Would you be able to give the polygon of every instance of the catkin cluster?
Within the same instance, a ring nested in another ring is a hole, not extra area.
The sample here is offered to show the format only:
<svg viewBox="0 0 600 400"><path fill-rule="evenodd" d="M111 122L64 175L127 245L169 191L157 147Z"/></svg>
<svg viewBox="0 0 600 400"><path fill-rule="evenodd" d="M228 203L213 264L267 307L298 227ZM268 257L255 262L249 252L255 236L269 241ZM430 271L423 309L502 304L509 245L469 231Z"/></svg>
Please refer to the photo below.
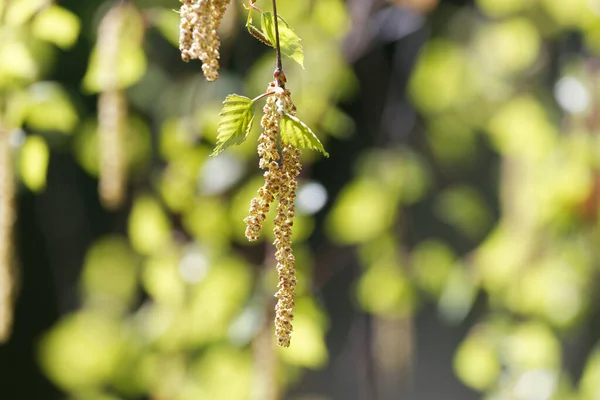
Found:
<svg viewBox="0 0 600 400"><path fill-rule="evenodd" d="M13 270L13 249L12 240L13 224L15 219L14 198L14 194L15 190L13 176L13 163L8 130L3 130L0 125L0 343L6 341L10 335L13 318L13 303L15 286Z"/></svg>
<svg viewBox="0 0 600 400"><path fill-rule="evenodd" d="M118 208L123 202L125 197L126 177L124 139L127 122L127 103L124 91L118 87L118 79L117 72L114 67L119 61L119 41L125 25L129 5L116 5L106 15L99 26L98 39L98 47L99 57L102 63L100 69L104 90L100 95L98 101L100 164L100 176L99 191L101 200L105 207L112 209Z"/></svg>
<svg viewBox="0 0 600 400"><path fill-rule="evenodd" d="M220 53L219 52L220 42L217 30L220 25L230 0L180 0L182 4L180 10L180 48L182 59L187 62L193 59L200 59L203 63L202 67L206 80L213 81L219 78L218 74Z"/></svg>
<svg viewBox="0 0 600 400"><path fill-rule="evenodd" d="M268 87L268 92L273 93L267 99L261 124L263 131L259 139L258 152L260 159L260 168L264 170L265 183L258 191L258 196L251 201L250 214L245 220L247 225L246 236L250 241L258 240L263 223L272 203L277 199L278 203L274 223L275 246L276 250L275 254L279 279L278 290L275 296L277 299L275 323L276 335L279 346L289 347L293 328L292 325L296 284L295 259L292 249L291 237L295 210L294 202L296 197L297 179L301 169L300 160L300 150L279 140L280 136L280 123L283 113L295 114L295 110L289 90L278 87L276 80ZM281 153L278 147L278 142L281 147Z"/></svg>

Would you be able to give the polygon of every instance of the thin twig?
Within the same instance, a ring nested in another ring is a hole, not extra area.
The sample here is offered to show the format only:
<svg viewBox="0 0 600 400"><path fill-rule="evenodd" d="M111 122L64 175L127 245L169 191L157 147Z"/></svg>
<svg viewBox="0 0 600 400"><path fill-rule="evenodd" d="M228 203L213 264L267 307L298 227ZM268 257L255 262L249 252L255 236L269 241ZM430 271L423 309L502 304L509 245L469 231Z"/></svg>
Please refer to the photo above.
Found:
<svg viewBox="0 0 600 400"><path fill-rule="evenodd" d="M276 68L274 74L274 78L278 81L278 86L283 88L285 86L286 80L283 70L281 52L279 30L278 18L277 7L277 0L272 0L273 6L273 14L275 27L276 45Z"/></svg>

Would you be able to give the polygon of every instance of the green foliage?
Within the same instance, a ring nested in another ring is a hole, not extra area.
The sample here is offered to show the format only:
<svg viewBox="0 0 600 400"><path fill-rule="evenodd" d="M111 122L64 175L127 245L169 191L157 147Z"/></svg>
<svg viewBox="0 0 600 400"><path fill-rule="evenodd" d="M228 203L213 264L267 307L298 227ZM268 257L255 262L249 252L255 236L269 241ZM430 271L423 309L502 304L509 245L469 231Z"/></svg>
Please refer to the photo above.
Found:
<svg viewBox="0 0 600 400"><path fill-rule="evenodd" d="M51 5L36 15L32 23L32 33L38 38L52 43L63 49L68 49L74 45L79 36L80 26L80 22L78 17L64 8L55 5Z"/></svg>
<svg viewBox="0 0 600 400"><path fill-rule="evenodd" d="M45 140L41 136L33 135L26 138L20 153L19 159L20 173L24 184L33 192L40 192L44 190L46 185L46 174L50 155L48 146Z"/></svg>
<svg viewBox="0 0 600 400"><path fill-rule="evenodd" d="M326 152L321 142L312 130L304 123L296 117L286 113L281 117L280 127L281 137L283 142L294 146L301 149L306 149L315 150L320 152L328 158L330 154Z"/></svg>
<svg viewBox="0 0 600 400"><path fill-rule="evenodd" d="M411 145L359 150L352 180L340 183L341 190L324 213L327 241L357 249L361 270L351 294L357 307L377 318L412 320L424 305L435 306L446 324L474 324L456 349L453 368L460 381L488 398L596 399L599 392L600 357L597 349L590 353L580 382L569 380L563 357L565 344L589 329L597 284L600 211L598 207L598 128L595 116L598 74L591 55L600 54L600 19L587 0L477 0L475 6L446 6L430 20L437 33L422 50L409 84L409 93L423 123L416 126ZM6 22L0 29L0 119L19 140L14 140L17 174L27 191L43 192L51 154L72 151L80 166L93 177L99 172L97 120L90 95L113 87L105 72L117 71L117 87L125 89L135 115L129 119L125 149L132 208L117 215L117 227L127 214L126 237L110 236L97 239L87 251L80 280L81 309L57 322L41 339L39 353L43 369L52 382L76 399L156 398L241 400L248 397L253 385L253 348L268 314L265 299L275 280L272 260L257 258L263 247L247 244L242 234L249 201L262 183L259 171L245 167L254 162L255 145L246 139L254 127L254 100L233 94L220 104L228 92L261 93L273 69L273 51L239 58L232 45L245 31L231 18L221 25L225 63L220 81L210 86L202 81L199 65L182 66L164 46L178 45L178 14L154 1L138 0L139 9L128 15L116 65L104 66L89 36L96 26L81 26L81 21L99 21L107 6L91 5L85 18L43 0L0 1ZM351 26L344 1L336 0L281 2L279 23L283 53L295 61L284 69L304 122L288 114L281 116L282 142L329 155L309 125L339 140L354 140L354 118L340 111L340 103L356 93L358 87L339 45ZM277 390L283 394L304 368L321 369L330 361L326 339L328 315L313 294L312 263L331 264L307 240L321 224L314 216L298 213L293 235L298 245L299 295L292 347L272 356L280 366ZM247 26L253 35L273 46L275 39L273 13L263 12L260 29ZM588 104L571 110L558 100L561 79L571 84L568 99L587 99ZM556 57L572 34L581 38L583 50ZM90 62L85 72L70 58L86 51ZM302 178L313 179L309 153ZM273 239L271 222L265 222L264 242ZM214 143L213 156L234 145L242 145L216 159L209 156ZM150 24L169 41L145 33Z"/></svg>
<svg viewBox="0 0 600 400"><path fill-rule="evenodd" d="M286 21L279 15L279 28L280 44L282 53L296 62L304 69L304 54L300 38ZM274 17L272 12L263 12L261 19L261 26L263 34L269 41L273 47L275 47L276 41Z"/></svg>
<svg viewBox="0 0 600 400"><path fill-rule="evenodd" d="M219 154L227 148L233 145L238 145L244 142L251 130L254 119L254 101L245 97L234 94L228 96L224 102L224 106L219 115L220 118L218 128L217 144L211 156L215 156Z"/></svg>
<svg viewBox="0 0 600 400"><path fill-rule="evenodd" d="M121 11L120 19L124 21L119 41L115 43L117 56L116 65L107 64L97 46L91 52L87 70L83 80L83 88L91 94L114 89L123 89L131 86L138 82L144 75L147 69L147 59L142 44L145 32L145 22L142 15L135 8L127 7Z"/></svg>

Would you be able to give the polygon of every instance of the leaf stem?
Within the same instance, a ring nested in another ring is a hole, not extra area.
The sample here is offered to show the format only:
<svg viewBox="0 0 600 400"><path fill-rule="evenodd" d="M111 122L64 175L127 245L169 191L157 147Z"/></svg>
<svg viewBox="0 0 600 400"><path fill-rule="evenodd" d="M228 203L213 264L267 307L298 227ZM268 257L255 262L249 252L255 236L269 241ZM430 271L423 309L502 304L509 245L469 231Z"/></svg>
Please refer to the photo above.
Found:
<svg viewBox="0 0 600 400"><path fill-rule="evenodd" d="M279 32L278 16L277 9L277 0L272 0L273 6L273 13L275 29L276 43L276 58L277 56L276 64L276 68L274 74L274 78L277 80L278 86L283 88L285 87L286 79L283 69L281 53L280 39Z"/></svg>
<svg viewBox="0 0 600 400"><path fill-rule="evenodd" d="M252 100L253 103L263 98L273 94L275 92L271 91L268 91L258 96L253 99Z"/></svg>

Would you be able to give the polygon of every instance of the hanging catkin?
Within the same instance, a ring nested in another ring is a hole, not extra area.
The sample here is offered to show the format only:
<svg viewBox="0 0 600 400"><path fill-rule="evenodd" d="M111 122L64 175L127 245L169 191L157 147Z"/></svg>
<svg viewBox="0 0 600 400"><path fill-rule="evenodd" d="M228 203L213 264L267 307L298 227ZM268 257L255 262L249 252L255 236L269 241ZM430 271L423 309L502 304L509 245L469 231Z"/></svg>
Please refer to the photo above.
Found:
<svg viewBox="0 0 600 400"><path fill-rule="evenodd" d="M9 338L11 332L13 319L14 282L13 267L13 250L12 235L15 216L14 203L15 186L14 185L12 156L9 138L9 132L0 125L0 344Z"/></svg>
<svg viewBox="0 0 600 400"><path fill-rule="evenodd" d="M115 6L106 14L101 23L98 32L98 56L101 61L100 72L104 91L100 93L98 103L100 166L100 177L99 190L101 201L106 208L115 209L123 204L126 188L126 156L124 147L127 124L127 100L124 92L118 85L117 65L119 61L119 42L130 6L121 4Z"/></svg>
<svg viewBox="0 0 600 400"><path fill-rule="evenodd" d="M200 59L203 63L202 67L204 75L208 81L213 81L219 78L219 64L220 52L219 54L220 40L217 31L221 23L230 0L179 0L182 4L180 8L180 49L182 59L187 62L193 59Z"/></svg>
<svg viewBox="0 0 600 400"><path fill-rule="evenodd" d="M280 125L282 116L286 114L295 115L295 107L292 102L289 90L279 87L276 80L269 85L267 92L272 93L267 99L261 123L263 131L259 138L258 153L260 158L259 167L264 170L265 183L259 190L256 198L251 201L250 214L245 220L247 225L246 236L249 241L254 241L258 240L262 226L272 202L278 201L273 231L275 236L274 244L276 249L275 255L279 279L278 290L275 296L278 300L276 307L275 327L278 346L289 347L293 329L292 322L295 303L296 271L291 239L293 222L295 215L295 201L298 176L301 168L300 161L300 150L293 146L280 142ZM278 142L281 148L281 155L278 147Z"/></svg>

